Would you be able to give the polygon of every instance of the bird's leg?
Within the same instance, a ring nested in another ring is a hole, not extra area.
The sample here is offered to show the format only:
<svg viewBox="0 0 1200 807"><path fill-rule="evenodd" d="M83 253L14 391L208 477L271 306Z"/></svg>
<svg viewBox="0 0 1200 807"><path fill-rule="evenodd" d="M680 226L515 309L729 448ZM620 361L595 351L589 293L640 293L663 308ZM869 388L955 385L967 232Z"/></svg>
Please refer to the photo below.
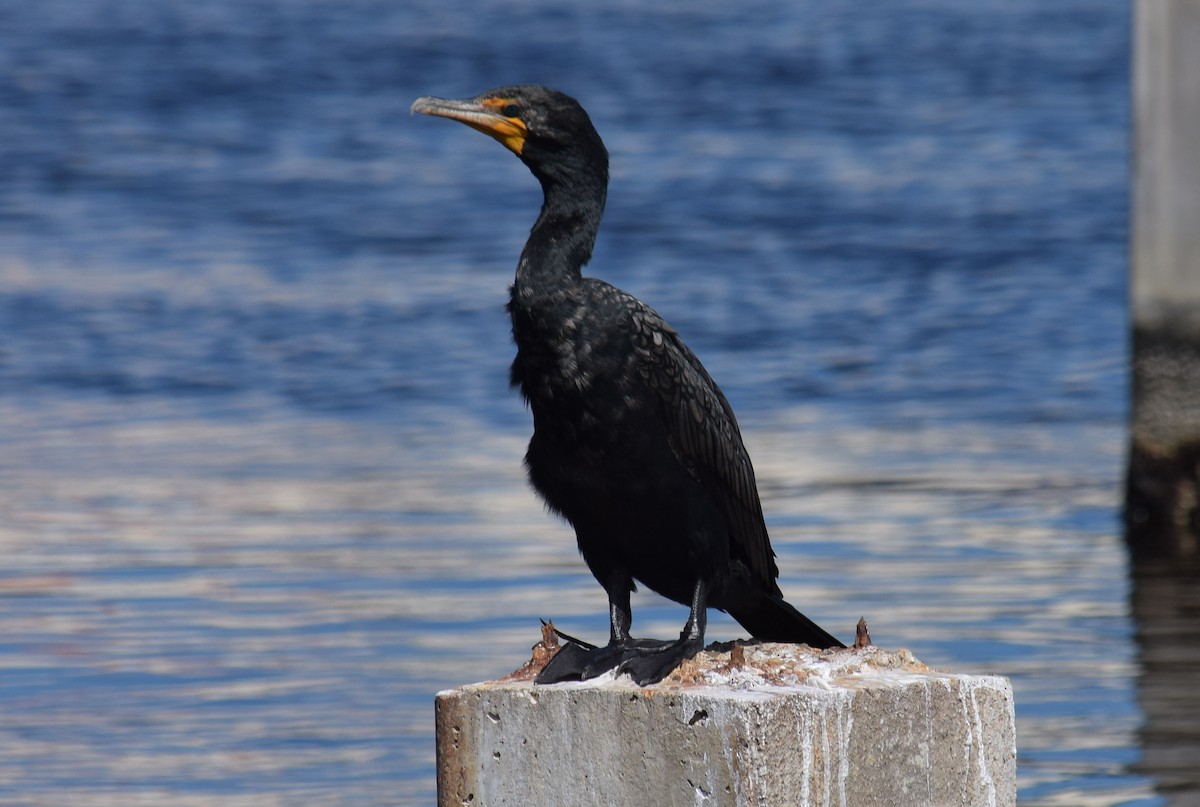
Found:
<svg viewBox="0 0 1200 807"><path fill-rule="evenodd" d="M669 675L681 662L694 656L703 646L706 624L708 587L701 579L694 586L690 614L678 640L633 639L629 632L632 620L628 586L609 586L610 642L606 647L592 648L569 641L537 675L536 684L547 684L570 680L588 680L615 669L620 673L628 673L638 685L654 684Z"/></svg>
<svg viewBox="0 0 1200 807"><path fill-rule="evenodd" d="M708 588L703 580L697 580L694 587L690 613L684 629L680 636L680 642L698 644L702 647L707 621L707 604Z"/></svg>
<svg viewBox="0 0 1200 807"><path fill-rule="evenodd" d="M619 666L629 645L634 642L629 632L632 621L630 598L632 582L628 576L623 574L613 574L605 586L609 596L610 630L610 641L606 647L596 647L581 641L558 634L568 641L541 671L535 680L536 684L548 684L571 680L589 680Z"/></svg>
<svg viewBox="0 0 1200 807"><path fill-rule="evenodd" d="M632 613L630 603L630 592L628 587L615 587L609 590L610 638L609 646L624 645L631 641L630 630L632 622Z"/></svg>
<svg viewBox="0 0 1200 807"><path fill-rule="evenodd" d="M697 580L693 590L691 608L688 619L678 640L670 642L633 641L625 652L618 671L628 673L635 682L642 685L658 682L675 670L683 660L692 658L703 647L706 625L708 588L703 580Z"/></svg>

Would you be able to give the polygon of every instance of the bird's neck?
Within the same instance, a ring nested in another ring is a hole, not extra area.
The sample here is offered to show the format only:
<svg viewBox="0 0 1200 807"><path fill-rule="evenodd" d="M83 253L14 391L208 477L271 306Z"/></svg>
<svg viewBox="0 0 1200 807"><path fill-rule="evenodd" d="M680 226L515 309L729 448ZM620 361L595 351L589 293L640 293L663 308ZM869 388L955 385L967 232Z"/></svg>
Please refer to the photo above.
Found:
<svg viewBox="0 0 1200 807"><path fill-rule="evenodd" d="M521 256L516 275L515 289L531 294L571 284L581 277L581 268L590 259L605 204L606 184L602 176L588 182L575 181L562 183L543 177L544 202Z"/></svg>

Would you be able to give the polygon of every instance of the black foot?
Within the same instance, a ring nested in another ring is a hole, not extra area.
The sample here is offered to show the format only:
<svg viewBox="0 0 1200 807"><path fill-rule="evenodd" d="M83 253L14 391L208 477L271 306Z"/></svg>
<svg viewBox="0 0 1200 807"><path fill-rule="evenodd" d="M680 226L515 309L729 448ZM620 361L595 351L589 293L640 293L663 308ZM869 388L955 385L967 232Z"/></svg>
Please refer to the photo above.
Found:
<svg viewBox="0 0 1200 807"><path fill-rule="evenodd" d="M695 656L702 648L702 639L682 639L672 642L656 642L654 646L642 646L631 648L626 652L618 669L618 674L627 672L636 684L643 686L659 682L675 670L682 662Z"/></svg>
<svg viewBox="0 0 1200 807"><path fill-rule="evenodd" d="M633 640L624 644L612 644L602 647L598 647L576 640L569 640L547 664L535 679L536 684L548 684L570 681L589 680L619 667L627 654L635 647L644 645L651 640Z"/></svg>
<svg viewBox="0 0 1200 807"><path fill-rule="evenodd" d="M536 684L549 684L575 680L588 680L615 669L618 674L628 673L635 683L643 686L660 681L676 669L681 662L694 656L701 649L702 639L681 639L674 641L665 641L645 639L634 639L625 643L596 648L569 642L552 658L535 679Z"/></svg>
<svg viewBox="0 0 1200 807"><path fill-rule="evenodd" d="M593 647L589 648L575 642L569 641L564 644L539 673L535 679L535 684L550 684L573 680L582 680L584 671L588 668L588 660L600 649Z"/></svg>

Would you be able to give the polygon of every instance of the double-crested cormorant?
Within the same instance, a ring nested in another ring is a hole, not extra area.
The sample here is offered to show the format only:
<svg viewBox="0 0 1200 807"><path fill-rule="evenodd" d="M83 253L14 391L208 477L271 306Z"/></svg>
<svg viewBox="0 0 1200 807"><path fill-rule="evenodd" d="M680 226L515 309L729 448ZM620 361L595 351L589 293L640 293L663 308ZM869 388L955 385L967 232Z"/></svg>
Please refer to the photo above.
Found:
<svg viewBox="0 0 1200 807"><path fill-rule="evenodd" d="M610 642L600 649L570 640L538 676L538 683L593 677L609 670L628 672L639 685L658 681L703 647L707 606L726 610L756 638L831 647L843 645L785 601L776 582L778 572L762 514L753 469L729 402L693 353L660 315L638 299L600 280L581 276L581 268L590 258L605 204L608 180L608 155L586 112L574 98L542 86L522 85L497 88L465 101L423 97L412 104L412 112L455 119L497 139L523 161L542 185L545 200L518 263L509 306L517 352L510 374L532 410L534 431L525 460L530 480L545 502L574 526L581 554L610 599ZM636 581L692 609L678 641L632 639L630 597Z"/></svg>

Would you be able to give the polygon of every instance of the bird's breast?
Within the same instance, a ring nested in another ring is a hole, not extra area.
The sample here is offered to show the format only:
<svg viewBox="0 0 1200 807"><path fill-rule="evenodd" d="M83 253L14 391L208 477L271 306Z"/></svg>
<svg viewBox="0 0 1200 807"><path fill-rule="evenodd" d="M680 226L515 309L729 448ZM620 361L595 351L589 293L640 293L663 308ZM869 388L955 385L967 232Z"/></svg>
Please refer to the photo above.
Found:
<svg viewBox="0 0 1200 807"><path fill-rule="evenodd" d="M586 301L561 299L540 305L520 304L516 299L510 307L517 353L512 370L512 382L519 386L534 412L536 422L554 421L578 429L606 424L611 430L638 408L638 397L633 389L643 381L634 366L637 356L622 325L590 307Z"/></svg>

